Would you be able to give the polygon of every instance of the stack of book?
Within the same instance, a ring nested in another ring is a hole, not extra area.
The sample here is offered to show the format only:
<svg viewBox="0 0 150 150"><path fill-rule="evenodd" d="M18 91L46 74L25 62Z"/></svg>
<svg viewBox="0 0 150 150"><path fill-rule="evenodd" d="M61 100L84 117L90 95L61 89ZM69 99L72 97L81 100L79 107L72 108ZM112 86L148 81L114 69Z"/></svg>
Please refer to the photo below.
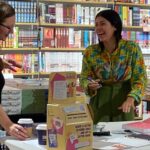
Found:
<svg viewBox="0 0 150 150"><path fill-rule="evenodd" d="M150 135L150 118L147 119L143 121L140 121L128 123L122 125L122 128L126 130L130 130L134 132L138 132L146 135Z"/></svg>

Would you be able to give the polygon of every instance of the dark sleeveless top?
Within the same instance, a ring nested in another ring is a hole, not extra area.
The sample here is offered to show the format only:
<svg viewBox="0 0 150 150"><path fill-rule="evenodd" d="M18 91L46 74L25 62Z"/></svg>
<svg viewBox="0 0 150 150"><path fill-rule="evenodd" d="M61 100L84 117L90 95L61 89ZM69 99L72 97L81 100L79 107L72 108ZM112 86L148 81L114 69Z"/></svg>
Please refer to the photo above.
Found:
<svg viewBox="0 0 150 150"><path fill-rule="evenodd" d="M1 105L2 92L3 86L4 88L5 81L4 77L1 71L0 73L0 103Z"/></svg>

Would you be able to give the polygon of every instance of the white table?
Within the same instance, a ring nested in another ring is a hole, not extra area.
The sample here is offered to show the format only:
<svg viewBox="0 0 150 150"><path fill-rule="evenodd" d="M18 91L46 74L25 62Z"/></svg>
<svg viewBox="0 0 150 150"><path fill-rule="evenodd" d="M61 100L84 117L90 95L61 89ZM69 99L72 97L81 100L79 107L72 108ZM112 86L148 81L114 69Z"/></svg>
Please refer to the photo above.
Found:
<svg viewBox="0 0 150 150"><path fill-rule="evenodd" d="M105 125L104 131L105 130L110 130L110 131L112 134L112 136L98 137L94 137L93 147L97 147L98 150L98 147L103 147L111 144L108 142L103 142L102 139L107 139L118 138L119 136L119 140L120 139L125 137L125 134L121 134L121 132L125 131L122 128L122 124L124 123L128 123L126 122L102 122L98 124L101 125ZM38 145L38 143L37 139L29 139L25 141L19 141L15 139L11 138L9 138L5 140L5 144L11 149L9 150L46 150L45 146L42 146ZM148 142L148 145L140 147L131 148L129 149L136 150L150 150L150 141L146 140L143 142ZM144 116L144 120L145 119L150 116L148 115L149 116ZM138 142L141 143L141 141Z"/></svg>
<svg viewBox="0 0 150 150"><path fill-rule="evenodd" d="M10 150L46 150L45 146L40 145L38 144L38 140L36 139L28 139L25 141L21 141L11 138L10 140L9 138L5 140L5 144L9 147Z"/></svg>
<svg viewBox="0 0 150 150"><path fill-rule="evenodd" d="M37 139L31 139L24 141L19 141L11 138L10 140L9 138L5 140L5 144L9 147L10 150L46 150L45 146L42 146L38 145L38 143ZM107 143L102 142L99 137L97 139L97 137L95 138L94 136L94 140L93 145L95 147L102 147L112 145L112 144L105 142ZM129 149L136 150L150 150L150 143L149 141L149 145L143 146L141 147L131 148ZM122 135L119 135L119 137L122 137ZM99 148L94 148L97 149ZM101 138L103 138L102 136ZM114 139L114 136L113 137Z"/></svg>
<svg viewBox="0 0 150 150"><path fill-rule="evenodd" d="M107 148L104 150L108 150L108 146L110 146L116 143L112 143L112 141L118 143L120 143L126 145L127 142L130 146L127 146L129 147L125 149L140 150L150 150L150 141L148 140L143 140L139 138L134 138L126 136L132 133L127 133L121 128L123 123L126 123L124 122L113 122L105 123L107 122L103 122L98 124L103 125L105 125L105 130L110 130L112 136L108 136L94 137L93 146L93 148L97 150L98 149Z"/></svg>

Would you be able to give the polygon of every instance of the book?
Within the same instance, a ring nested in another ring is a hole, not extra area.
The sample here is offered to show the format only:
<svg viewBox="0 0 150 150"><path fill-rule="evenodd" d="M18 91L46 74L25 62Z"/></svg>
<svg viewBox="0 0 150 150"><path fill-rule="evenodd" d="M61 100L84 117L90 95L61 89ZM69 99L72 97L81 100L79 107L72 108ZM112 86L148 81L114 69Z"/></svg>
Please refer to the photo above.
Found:
<svg viewBox="0 0 150 150"><path fill-rule="evenodd" d="M54 37L54 28L44 28L43 35L43 47L54 47L55 46Z"/></svg>
<svg viewBox="0 0 150 150"><path fill-rule="evenodd" d="M122 125L122 128L126 130L131 130L132 131L141 133L146 135L150 135L150 118L147 119L143 120L145 121L139 121L128 123Z"/></svg>

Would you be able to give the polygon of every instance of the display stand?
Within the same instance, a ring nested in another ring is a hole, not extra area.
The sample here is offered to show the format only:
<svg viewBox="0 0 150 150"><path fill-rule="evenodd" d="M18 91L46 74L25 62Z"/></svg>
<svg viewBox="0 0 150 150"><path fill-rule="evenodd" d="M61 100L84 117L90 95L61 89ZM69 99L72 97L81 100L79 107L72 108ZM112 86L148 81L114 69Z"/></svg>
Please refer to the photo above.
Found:
<svg viewBox="0 0 150 150"><path fill-rule="evenodd" d="M47 106L47 150L73 150L82 148L82 150L87 150L92 149L93 135L93 125L90 112L85 101L85 99L82 100L76 96L76 73L74 72L57 72L50 74L49 87L49 103Z"/></svg>

